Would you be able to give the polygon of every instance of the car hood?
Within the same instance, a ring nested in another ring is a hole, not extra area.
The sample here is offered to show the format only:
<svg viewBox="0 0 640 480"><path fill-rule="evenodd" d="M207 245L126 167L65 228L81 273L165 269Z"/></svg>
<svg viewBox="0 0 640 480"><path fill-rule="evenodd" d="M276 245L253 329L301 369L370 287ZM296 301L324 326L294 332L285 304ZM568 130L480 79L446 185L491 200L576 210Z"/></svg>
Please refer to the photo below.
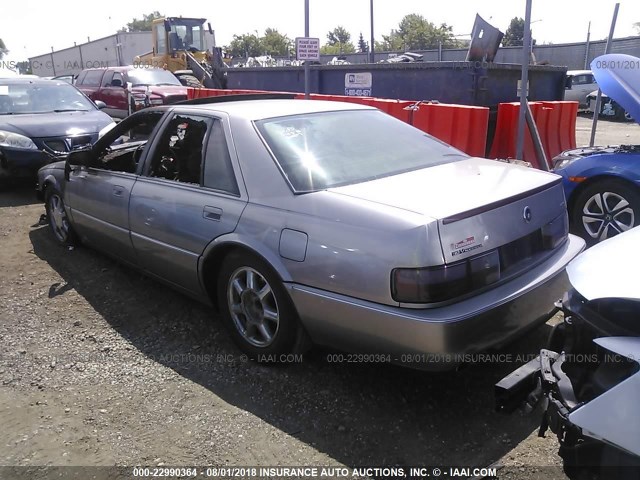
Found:
<svg viewBox="0 0 640 480"><path fill-rule="evenodd" d="M634 300L640 300L640 284L637 280L637 273L640 268L640 253L638 249L640 242L640 227L636 227L628 231L597 244L581 254L568 265L567 272L572 286L588 301L604 298L618 298Z"/></svg>
<svg viewBox="0 0 640 480"><path fill-rule="evenodd" d="M599 86L601 91L617 102L621 106L638 122L640 122L640 58L624 54L609 54L596 57L591 64L591 68Z"/></svg>
<svg viewBox="0 0 640 480"><path fill-rule="evenodd" d="M441 219L485 205L505 200L531 190L553 183L559 178L555 175L530 168L480 158L471 158L353 185L333 188L329 191L411 211L436 219Z"/></svg>
<svg viewBox="0 0 640 480"><path fill-rule="evenodd" d="M176 85L174 86L170 85L162 86L137 86L132 88L132 92L137 93L146 93L148 88L151 94L163 97L173 95L187 95L187 87L180 85Z"/></svg>
<svg viewBox="0 0 640 480"><path fill-rule="evenodd" d="M0 130L9 131L27 136L33 138L38 138L71 136L98 132L113 121L108 115L98 110L84 112L66 112L46 114L25 114L0 116Z"/></svg>

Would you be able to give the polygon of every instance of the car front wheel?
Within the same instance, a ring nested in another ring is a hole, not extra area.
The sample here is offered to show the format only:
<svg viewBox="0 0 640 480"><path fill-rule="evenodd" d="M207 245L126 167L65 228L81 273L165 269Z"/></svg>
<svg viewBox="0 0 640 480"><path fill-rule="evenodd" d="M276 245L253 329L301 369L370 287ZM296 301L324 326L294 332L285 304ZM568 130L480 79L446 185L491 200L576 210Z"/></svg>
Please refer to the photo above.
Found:
<svg viewBox="0 0 640 480"><path fill-rule="evenodd" d="M48 223L51 230L57 242L64 246L71 246L77 244L77 237L70 223L66 212L62 194L55 186L50 186L46 188L44 197Z"/></svg>
<svg viewBox="0 0 640 480"><path fill-rule="evenodd" d="M579 193L574 205L572 218L576 232L586 240L587 244L592 245L630 229L640 223L640 191L624 182L616 179L605 179L593 183Z"/></svg>
<svg viewBox="0 0 640 480"><path fill-rule="evenodd" d="M268 363L279 363L286 354L303 352L308 344L305 333L300 323L295 309L279 277L264 260L247 253L234 253L225 258L221 267L218 282L218 302L226 326L238 347L252 359Z"/></svg>

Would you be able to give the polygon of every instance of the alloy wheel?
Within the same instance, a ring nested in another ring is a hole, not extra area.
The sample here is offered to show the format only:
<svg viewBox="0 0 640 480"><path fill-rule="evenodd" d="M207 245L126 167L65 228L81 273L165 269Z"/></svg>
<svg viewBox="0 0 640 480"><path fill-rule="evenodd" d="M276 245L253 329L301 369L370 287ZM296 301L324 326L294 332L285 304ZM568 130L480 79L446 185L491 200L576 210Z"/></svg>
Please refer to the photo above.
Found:
<svg viewBox="0 0 640 480"><path fill-rule="evenodd" d="M49 210L50 224L54 234L60 242L66 242L68 238L69 224L66 212L64 208L64 204L59 194L55 193L49 197Z"/></svg>
<svg viewBox="0 0 640 480"><path fill-rule="evenodd" d="M280 317L278 306L273 290L264 276L255 269L248 267L239 267L230 277L227 288L227 299L231 317L236 328L246 342L254 346L263 348L272 344L278 332Z"/></svg>
<svg viewBox="0 0 640 480"><path fill-rule="evenodd" d="M619 194L611 192L598 192L587 200L584 205L582 213L582 219L583 227L590 237L598 241L601 241L628 230L632 228L635 224L635 216L634 211L627 200Z"/></svg>

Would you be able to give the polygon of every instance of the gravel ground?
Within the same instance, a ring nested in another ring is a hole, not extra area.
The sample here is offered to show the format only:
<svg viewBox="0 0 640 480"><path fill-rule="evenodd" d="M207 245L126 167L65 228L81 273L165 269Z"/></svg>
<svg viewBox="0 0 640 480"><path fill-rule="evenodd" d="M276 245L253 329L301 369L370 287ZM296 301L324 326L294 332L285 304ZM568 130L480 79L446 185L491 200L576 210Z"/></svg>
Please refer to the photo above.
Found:
<svg viewBox="0 0 640 480"><path fill-rule="evenodd" d="M565 478L560 471L556 439L536 437L539 414L503 416L493 412L493 383L517 366L517 362L475 364L447 374L424 373L387 365L329 363L326 350L313 350L303 361L280 367L266 367L243 360L210 310L88 248L68 250L56 245L48 229L37 224L44 207L34 199L32 188L23 185L0 194L0 466L149 465L283 466L437 465L470 466L505 465L500 478ZM503 352L512 356L536 354L551 328L546 324ZM608 136L637 135L638 125L612 124ZM588 119L578 118L578 145L583 135ZM0 468L0 479L11 475Z"/></svg>

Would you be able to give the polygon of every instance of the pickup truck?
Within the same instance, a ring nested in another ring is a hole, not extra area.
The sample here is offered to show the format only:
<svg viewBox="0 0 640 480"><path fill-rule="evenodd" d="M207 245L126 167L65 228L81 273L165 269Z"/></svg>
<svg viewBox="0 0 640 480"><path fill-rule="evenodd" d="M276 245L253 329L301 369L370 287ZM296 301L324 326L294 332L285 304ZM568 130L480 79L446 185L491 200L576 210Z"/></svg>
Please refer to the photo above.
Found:
<svg viewBox="0 0 640 480"><path fill-rule="evenodd" d="M116 67L85 69L78 75L75 86L94 101L100 100L106 104L104 112L116 118L123 118L136 111L149 106L172 104L187 99L187 90L171 72L158 68L142 68L131 66Z"/></svg>

